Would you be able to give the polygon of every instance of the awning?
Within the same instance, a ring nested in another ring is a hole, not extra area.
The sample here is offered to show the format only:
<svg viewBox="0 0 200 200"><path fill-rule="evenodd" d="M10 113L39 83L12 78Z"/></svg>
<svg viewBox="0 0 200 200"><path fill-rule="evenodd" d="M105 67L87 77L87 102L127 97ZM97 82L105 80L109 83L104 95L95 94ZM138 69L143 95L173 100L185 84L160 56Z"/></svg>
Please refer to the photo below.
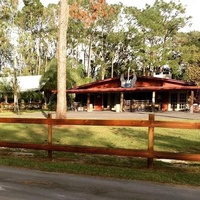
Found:
<svg viewBox="0 0 200 200"><path fill-rule="evenodd" d="M66 93L103 93L126 92L135 92L156 91L164 91L181 90L200 90L200 87L194 86L178 86L172 87L154 86L151 86L147 87L142 87L124 88L100 88L82 89L70 89L66 90ZM57 90L52 90L53 93L57 93Z"/></svg>

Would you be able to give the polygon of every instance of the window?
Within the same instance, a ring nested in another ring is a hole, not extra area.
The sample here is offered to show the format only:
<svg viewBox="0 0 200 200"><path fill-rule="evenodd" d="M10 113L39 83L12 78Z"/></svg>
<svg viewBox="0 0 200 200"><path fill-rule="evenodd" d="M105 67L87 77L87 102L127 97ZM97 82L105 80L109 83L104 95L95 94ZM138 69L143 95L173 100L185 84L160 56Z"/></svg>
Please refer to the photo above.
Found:
<svg viewBox="0 0 200 200"><path fill-rule="evenodd" d="M180 109L186 109L186 105L187 101L186 98L187 100L186 95L186 93L180 93Z"/></svg>
<svg viewBox="0 0 200 200"><path fill-rule="evenodd" d="M172 110L173 110L177 109L177 105L178 97L177 93L172 93L171 96L171 104L170 105Z"/></svg>

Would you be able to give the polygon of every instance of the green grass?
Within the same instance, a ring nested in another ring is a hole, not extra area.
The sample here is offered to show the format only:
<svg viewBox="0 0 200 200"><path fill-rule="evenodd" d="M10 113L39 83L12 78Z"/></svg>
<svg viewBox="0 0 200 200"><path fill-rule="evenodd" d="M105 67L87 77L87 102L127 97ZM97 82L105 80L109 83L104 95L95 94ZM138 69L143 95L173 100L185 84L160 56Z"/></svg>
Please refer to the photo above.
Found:
<svg viewBox="0 0 200 200"><path fill-rule="evenodd" d="M133 158L112 156L94 155L70 153L57 152L53 152L53 159L51 160L47 158L47 152L43 151L39 151L16 149L0 148L0 165L22 167L40 170L97 176L128 179L141 180L172 184L178 184L196 186L200 186L200 162L173 162L169 163L158 160L154 160L154 169L147 169L147 163L146 159ZM122 148L147 149L147 128L112 127L84 126L55 126L53 129L53 143L63 145L77 145L94 146L114 148ZM155 128L155 150L175 152L196 153L200 154L200 135L199 130L188 130ZM0 124L0 141L6 141L30 143L47 143L47 125L8 124Z"/></svg>
<svg viewBox="0 0 200 200"><path fill-rule="evenodd" d="M53 129L53 143L63 145L74 145L95 146L102 147L119 148L142 149L147 149L148 139L147 128L116 127L92 126L54 126ZM193 153L200 153L200 135L199 130L173 129L155 128L155 150L162 151L178 152ZM0 124L0 140L3 141L21 142L38 143L47 143L47 125L23 124Z"/></svg>
<svg viewBox="0 0 200 200"><path fill-rule="evenodd" d="M146 169L146 159L141 159L120 157L106 156L99 156L83 154L73 154L65 153L65 155L60 155L60 153L55 153L52 160L45 158L45 154L41 153L40 156L37 151L36 155L28 157L24 156L14 156L14 154L9 154L10 156L4 154L0 159L0 165L9 166L16 166L22 168L26 168L39 170L51 172L58 172L65 173L86 175L113 178L125 179L147 181L163 183L168 184L173 184L191 186L200 187L200 182L199 184L200 176L200 165L193 163L166 163L159 161L154 161L154 169Z"/></svg>

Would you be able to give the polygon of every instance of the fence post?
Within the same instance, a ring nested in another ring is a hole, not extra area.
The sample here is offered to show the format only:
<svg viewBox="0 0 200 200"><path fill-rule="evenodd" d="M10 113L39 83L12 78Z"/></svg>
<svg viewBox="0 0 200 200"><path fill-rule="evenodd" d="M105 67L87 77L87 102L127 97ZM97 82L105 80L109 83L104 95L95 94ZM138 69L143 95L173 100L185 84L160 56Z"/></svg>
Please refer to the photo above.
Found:
<svg viewBox="0 0 200 200"><path fill-rule="evenodd" d="M152 127L152 123L155 119L155 115L153 114L149 114L150 127L148 129L148 152L152 155L154 148L154 127ZM153 166L153 158L148 158L147 161L148 168L152 168Z"/></svg>
<svg viewBox="0 0 200 200"><path fill-rule="evenodd" d="M52 145L52 125L50 124L48 124L48 144L51 145ZM48 158L52 158L52 150L48 150ZM50 113L48 113L48 119L52 119L52 114Z"/></svg>

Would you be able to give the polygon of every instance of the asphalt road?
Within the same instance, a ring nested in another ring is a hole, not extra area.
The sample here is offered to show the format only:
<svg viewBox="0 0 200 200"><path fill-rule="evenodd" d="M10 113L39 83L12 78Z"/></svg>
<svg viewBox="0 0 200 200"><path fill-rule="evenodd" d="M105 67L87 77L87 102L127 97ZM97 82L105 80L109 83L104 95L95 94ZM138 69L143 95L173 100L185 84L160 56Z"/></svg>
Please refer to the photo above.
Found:
<svg viewBox="0 0 200 200"><path fill-rule="evenodd" d="M101 178L66 174L54 173L50 173L31 170L8 167L0 167L0 200L148 200L198 200L200 195L200 188L191 188L176 186L164 185L147 182Z"/></svg>
<svg viewBox="0 0 200 200"><path fill-rule="evenodd" d="M174 111L158 112L153 113L151 112L121 112L105 111L95 111L91 112L67 112L67 118L74 118L99 119L139 119L148 120L149 116L149 114L154 114L155 116L155 120L179 120L183 119L196 120L200 120L200 113L179 112ZM53 111L53 116L55 116L55 114Z"/></svg>

